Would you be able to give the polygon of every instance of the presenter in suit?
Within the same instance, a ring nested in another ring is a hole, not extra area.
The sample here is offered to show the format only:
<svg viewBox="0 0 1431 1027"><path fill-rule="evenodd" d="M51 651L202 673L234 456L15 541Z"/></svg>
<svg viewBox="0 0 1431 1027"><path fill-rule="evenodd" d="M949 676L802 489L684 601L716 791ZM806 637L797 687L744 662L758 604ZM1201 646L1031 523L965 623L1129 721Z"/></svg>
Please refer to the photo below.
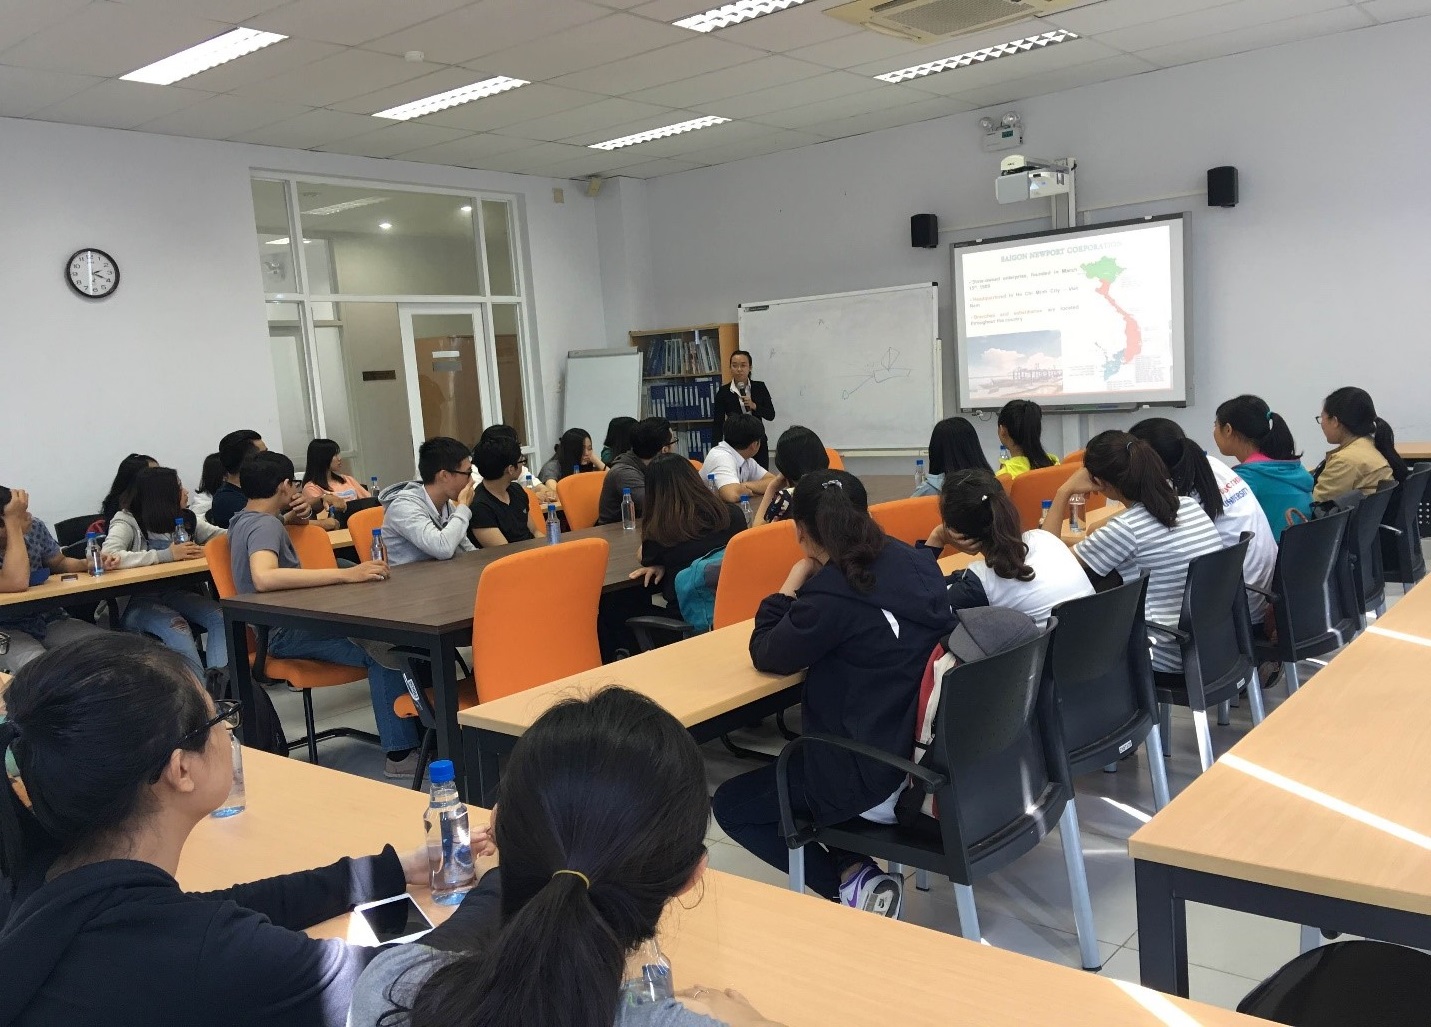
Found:
<svg viewBox="0 0 1431 1027"><path fill-rule="evenodd" d="M722 442L724 422L728 415L744 412L752 414L767 422L774 420L775 411L769 391L764 382L751 379L753 360L748 351L736 350L731 356L729 365L732 381L717 392L713 407L713 445ZM762 467L769 468L769 451L767 442L762 441L761 447L754 458Z"/></svg>

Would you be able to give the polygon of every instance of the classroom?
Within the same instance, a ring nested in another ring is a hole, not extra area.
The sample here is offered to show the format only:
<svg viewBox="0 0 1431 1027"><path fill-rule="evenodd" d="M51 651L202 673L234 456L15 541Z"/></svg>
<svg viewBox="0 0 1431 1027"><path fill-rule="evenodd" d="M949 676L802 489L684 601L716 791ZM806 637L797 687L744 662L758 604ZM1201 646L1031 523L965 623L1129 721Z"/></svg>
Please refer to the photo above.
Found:
<svg viewBox="0 0 1431 1027"><path fill-rule="evenodd" d="M107 1022L795 1027L808 1024L1401 1024L1424 1021L1431 966L1431 755L1416 687L1431 667L1431 593L1420 591L1431 510L1431 423L1414 305L1431 259L1417 168L1430 155L1421 100L1431 89L1431 0L732 0L227 0L0 0L0 177L10 258L0 262L6 440L0 460L0 1024Z"/></svg>

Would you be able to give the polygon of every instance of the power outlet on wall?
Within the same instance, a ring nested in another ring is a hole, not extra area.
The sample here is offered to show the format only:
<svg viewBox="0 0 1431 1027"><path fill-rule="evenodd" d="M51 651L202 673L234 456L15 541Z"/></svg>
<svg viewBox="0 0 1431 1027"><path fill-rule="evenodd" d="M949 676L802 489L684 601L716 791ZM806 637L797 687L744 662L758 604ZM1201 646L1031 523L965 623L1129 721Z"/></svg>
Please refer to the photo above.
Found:
<svg viewBox="0 0 1431 1027"><path fill-rule="evenodd" d="M553 188L552 192L553 198L553 202L556 204L564 204L564 189L560 188Z"/></svg>

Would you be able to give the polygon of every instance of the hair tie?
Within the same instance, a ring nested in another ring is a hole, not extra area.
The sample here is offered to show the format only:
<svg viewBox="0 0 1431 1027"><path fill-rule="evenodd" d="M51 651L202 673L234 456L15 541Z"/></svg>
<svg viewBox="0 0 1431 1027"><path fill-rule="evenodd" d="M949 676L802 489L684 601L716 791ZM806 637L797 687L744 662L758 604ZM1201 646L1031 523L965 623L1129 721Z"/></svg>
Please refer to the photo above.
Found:
<svg viewBox="0 0 1431 1027"><path fill-rule="evenodd" d="M572 869L560 869L552 874L553 880L556 876L563 875L570 875L579 878L589 891L591 884L590 879L582 872Z"/></svg>
<svg viewBox="0 0 1431 1027"><path fill-rule="evenodd" d="M988 502L990 497L986 494L983 495L981 495L981 502Z"/></svg>
<svg viewBox="0 0 1431 1027"><path fill-rule="evenodd" d="M1270 425L1273 421L1275 415L1270 408L1266 416L1267 421Z"/></svg>
<svg viewBox="0 0 1431 1027"><path fill-rule="evenodd" d="M821 483L822 490L826 490L832 487L843 489L843 483L838 479L829 479Z"/></svg>
<svg viewBox="0 0 1431 1027"><path fill-rule="evenodd" d="M1131 439L1126 443L1125 450L1130 454L1134 444L1135 439Z"/></svg>

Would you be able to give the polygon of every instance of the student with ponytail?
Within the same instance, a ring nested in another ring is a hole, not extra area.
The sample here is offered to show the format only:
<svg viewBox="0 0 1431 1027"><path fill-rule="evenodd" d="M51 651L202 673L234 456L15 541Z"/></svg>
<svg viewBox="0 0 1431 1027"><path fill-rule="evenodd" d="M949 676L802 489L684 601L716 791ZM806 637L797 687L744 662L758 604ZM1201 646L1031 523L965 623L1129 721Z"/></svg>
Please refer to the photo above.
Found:
<svg viewBox="0 0 1431 1027"><path fill-rule="evenodd" d="M1027 400L1010 400L1000 411L997 422L999 441L1011 454L1001 461L998 471L1013 478L1030 470L1054 466L1059 463L1058 459L1045 451L1041 438L1042 409L1037 403Z"/></svg>
<svg viewBox="0 0 1431 1027"><path fill-rule="evenodd" d="M942 521L921 546L936 559L946 546L985 558L947 578L950 607L956 612L973 607L998 606L1022 611L1043 629L1055 605L1094 593L1090 580L1061 538L1038 527L1021 533L1018 511L991 471L967 469L953 472L945 478L940 502Z"/></svg>
<svg viewBox="0 0 1431 1027"><path fill-rule="evenodd" d="M1104 522L1072 549L1096 583L1116 576L1125 580L1143 573L1149 577L1144 613L1148 622L1177 628L1191 559L1222 549L1219 532L1196 499L1178 495L1168 479L1168 470L1154 448L1134 435L1116 430L1102 432L1089 441L1082 466L1059 489L1045 518L1045 529L1057 532L1066 518L1069 496L1097 491L1129 508ZM1181 651L1177 643L1158 634L1152 649L1153 670L1178 675L1182 669Z"/></svg>
<svg viewBox="0 0 1431 1027"><path fill-rule="evenodd" d="M1381 484L1393 478L1400 483L1408 474L1408 467L1395 449L1394 433L1390 425L1378 416L1370 395L1360 388L1342 387L1327 396L1317 419L1327 442L1335 446L1313 473L1315 484L1312 497L1314 502L1329 501L1354 490L1368 495L1376 491Z"/></svg>
<svg viewBox="0 0 1431 1027"><path fill-rule="evenodd" d="M358 984L349 1021L350 1027L613 1027L774 1027L735 992L693 987L672 999L636 1005L622 1001L622 981L641 978L642 948L654 939L663 913L672 900L698 888L705 869L709 808L704 767L697 745L675 719L648 698L614 686L586 698L565 699L544 713L516 744L503 775L491 829L501 856L501 868L488 872L449 921L413 944L391 948L372 963Z"/></svg>
<svg viewBox="0 0 1431 1027"><path fill-rule="evenodd" d="M754 667L782 675L806 669L802 698L803 727L807 733L842 736L906 758L911 756L920 680L934 645L955 626L938 565L904 542L888 538L868 514L866 490L859 479L841 470L808 473L798 482L791 505L797 540L806 557L794 566L780 592L765 598L757 611L750 647ZM829 746L810 744L797 748L787 766L795 811L828 825L859 816L880 823L895 823L893 807L905 780L901 772ZM788 851L781 829L773 763L723 783L712 800L716 819L728 835L771 866L788 871ZM814 892L855 907L897 917L902 901L902 879L883 873L865 857L812 845L805 848L807 883Z"/></svg>
<svg viewBox="0 0 1431 1027"><path fill-rule="evenodd" d="M1286 421L1272 410L1262 398L1254 395L1241 395L1223 403L1217 408L1214 426L1214 441L1221 454L1238 460L1238 464L1232 469L1250 488L1267 517L1274 541L1278 541L1294 511L1305 516L1310 514L1314 479L1301 463L1301 455L1295 451L1295 443Z"/></svg>

